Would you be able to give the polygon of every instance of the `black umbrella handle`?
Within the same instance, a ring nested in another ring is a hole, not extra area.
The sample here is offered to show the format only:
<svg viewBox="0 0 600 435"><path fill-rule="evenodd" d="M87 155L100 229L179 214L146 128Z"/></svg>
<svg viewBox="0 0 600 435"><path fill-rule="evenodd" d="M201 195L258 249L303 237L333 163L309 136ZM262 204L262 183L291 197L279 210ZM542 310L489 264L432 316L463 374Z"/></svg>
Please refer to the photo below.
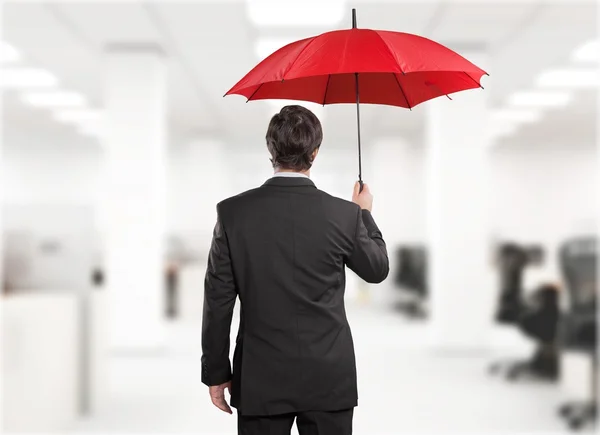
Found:
<svg viewBox="0 0 600 435"><path fill-rule="evenodd" d="M359 187L359 192L360 194L363 190L364 184L362 180L359 180L360 188Z"/></svg>

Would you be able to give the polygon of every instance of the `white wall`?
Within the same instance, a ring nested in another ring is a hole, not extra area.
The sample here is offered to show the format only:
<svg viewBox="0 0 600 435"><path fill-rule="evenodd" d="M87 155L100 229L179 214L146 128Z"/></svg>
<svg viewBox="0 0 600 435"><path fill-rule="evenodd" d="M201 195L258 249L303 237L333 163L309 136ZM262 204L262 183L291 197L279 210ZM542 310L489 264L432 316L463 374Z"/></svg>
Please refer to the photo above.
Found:
<svg viewBox="0 0 600 435"><path fill-rule="evenodd" d="M559 245L565 238L579 234L588 234L594 231L597 214L598 183L597 152L594 143L556 141L532 144L522 143L504 144L491 150L491 194L490 203L491 239L510 240L526 243L540 243L546 248L546 261L541 267L528 269L525 276L525 285L529 288L536 286L543 280L559 281L560 277L556 255ZM423 145L398 138L392 138L376 142L366 149L365 156L367 179L375 195L374 214L390 248L399 244L421 243L425 238L424 170L425 158ZM392 275L395 266L392 261Z"/></svg>
<svg viewBox="0 0 600 435"><path fill-rule="evenodd" d="M78 141L72 138L62 141L28 135L3 137L2 181L4 193L3 203L11 204L94 204L98 201L99 185L98 173L101 153L100 148L87 141Z"/></svg>
<svg viewBox="0 0 600 435"><path fill-rule="evenodd" d="M542 242L548 246L546 265L539 275L557 278L555 255L556 247L564 238L574 234L591 231L597 208L597 154L593 143L550 142L542 144L508 144L492 149L492 236L526 242ZM171 148L168 175L168 229L186 235L192 234L204 243L211 233L215 217L215 204L221 199L261 184L271 173L266 150L248 145L248 150L240 146L233 149L215 141L197 141ZM85 143L54 143L45 141L29 142L12 139L5 146L2 173L5 203L72 203L95 204L98 198L101 149ZM423 148L419 144L396 139L390 139L364 145L364 180L371 185L375 198L374 213L390 243L417 243L424 240L424 185L422 175L424 160ZM320 188L349 199L357 171L355 149L329 149L324 146L313 170L313 177Z"/></svg>
<svg viewBox="0 0 600 435"><path fill-rule="evenodd" d="M92 206L97 212L101 193L101 168L103 155L101 147L73 137L58 141L52 141L28 135L3 138L5 143L1 171L4 194L3 204L45 205L51 204ZM213 141L195 141L184 146L172 147L169 153L168 172L168 195L167 226L169 233L175 232L197 238L212 234L215 216L215 206L218 201L233 193L219 179L224 167L218 163L213 147L221 145Z"/></svg>
<svg viewBox="0 0 600 435"><path fill-rule="evenodd" d="M594 232L597 215L598 181L597 154L594 142L587 143L550 142L541 144L520 143L497 148L493 152L492 165L493 195L492 202L492 219L495 236L528 243L544 243L547 255L544 267L529 272L537 278L529 280L532 286L536 280L545 279L556 280L560 277L556 261L556 252L559 245L566 237Z"/></svg>

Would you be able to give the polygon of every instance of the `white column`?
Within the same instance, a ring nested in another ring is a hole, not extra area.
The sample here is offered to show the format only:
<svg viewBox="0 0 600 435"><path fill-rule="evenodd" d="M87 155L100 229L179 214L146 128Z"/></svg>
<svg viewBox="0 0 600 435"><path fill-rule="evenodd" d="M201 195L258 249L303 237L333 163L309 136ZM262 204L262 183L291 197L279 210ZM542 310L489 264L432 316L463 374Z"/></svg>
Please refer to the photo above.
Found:
<svg viewBox="0 0 600 435"><path fill-rule="evenodd" d="M209 246L216 219L216 204L222 200L239 193L239 190L232 190L230 186L235 181L239 173L231 167L236 151L223 142L212 138L196 138L172 150L170 154L169 181L168 190L168 220L170 233L183 237L192 234L195 238L201 235L209 240L205 243L207 251Z"/></svg>
<svg viewBox="0 0 600 435"><path fill-rule="evenodd" d="M371 188L374 198L373 212L377 223L384 232L386 242L395 246L401 243L420 244L424 242L424 234L425 226L423 222L424 210L424 151L421 141L408 140L401 137L379 139L366 151L369 173L365 175L365 181Z"/></svg>
<svg viewBox="0 0 600 435"><path fill-rule="evenodd" d="M488 114L487 99L490 90L475 89L452 95L452 101L444 97L427 103L426 142L426 217L428 256L428 279L430 299L430 322L432 345L438 349L451 350L477 350L485 348L492 321L495 297L494 278L490 265L490 239L487 208L489 197L488 183L489 165L488 147L489 137L487 127ZM485 58L475 53L465 53L466 57L477 64L485 65Z"/></svg>
<svg viewBox="0 0 600 435"><path fill-rule="evenodd" d="M165 213L166 161L167 132L166 117L166 63L162 53L157 47L114 47L106 49L105 98L106 124L104 174L103 218L109 317L110 321L109 342L111 348L121 350L145 350L155 348L163 343Z"/></svg>
<svg viewBox="0 0 600 435"><path fill-rule="evenodd" d="M216 204L228 197L238 194L240 190L232 191L230 184L237 179L239 174L232 166L232 156L236 156L235 149L216 139L207 136L190 140L173 148L170 154L168 197L168 219L169 235L175 237L185 249L187 254L193 253L196 262L177 262L179 270L179 283L177 299L179 316L178 321L197 323L202 321L204 278L212 236L217 217Z"/></svg>

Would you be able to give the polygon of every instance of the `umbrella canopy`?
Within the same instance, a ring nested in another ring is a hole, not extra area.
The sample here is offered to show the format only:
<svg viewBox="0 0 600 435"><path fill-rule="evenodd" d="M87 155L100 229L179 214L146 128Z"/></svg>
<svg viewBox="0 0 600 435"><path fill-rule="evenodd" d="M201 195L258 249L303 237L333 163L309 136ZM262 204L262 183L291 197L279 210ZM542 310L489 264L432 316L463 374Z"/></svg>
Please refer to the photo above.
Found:
<svg viewBox="0 0 600 435"><path fill-rule="evenodd" d="M359 103L392 105L410 109L427 100L465 90L481 87L481 78L486 72L455 52L438 43L423 37L406 33L356 28L356 15L353 9L353 28L329 32L297 41L280 48L257 65L224 95L236 94L244 96L247 100L278 99L307 101L322 104L357 103L359 154L359 181L361 180L360 157L360 132Z"/></svg>

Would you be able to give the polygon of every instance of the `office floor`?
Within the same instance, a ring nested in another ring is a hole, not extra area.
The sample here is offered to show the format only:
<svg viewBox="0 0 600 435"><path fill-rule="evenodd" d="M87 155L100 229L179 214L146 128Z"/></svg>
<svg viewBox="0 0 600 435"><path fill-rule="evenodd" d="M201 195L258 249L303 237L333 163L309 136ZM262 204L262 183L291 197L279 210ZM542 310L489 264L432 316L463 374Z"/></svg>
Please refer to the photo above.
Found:
<svg viewBox="0 0 600 435"><path fill-rule="evenodd" d="M373 435L381 434L420 433L565 432L565 427L555 413L558 405L568 399L559 387L528 383L512 384L488 375L486 368L495 355L444 355L426 348L422 343L426 333L424 324L408 321L395 313L363 307L349 307L349 315L356 345L359 376L359 405L355 414L354 433ZM235 417L227 415L212 407L205 387L200 383L200 324L171 324L170 329L169 349L162 354L153 356L114 357L111 361L111 400L92 417L81 420L73 430L77 433L119 432L221 434L235 434ZM517 356L520 350L513 348Z"/></svg>

